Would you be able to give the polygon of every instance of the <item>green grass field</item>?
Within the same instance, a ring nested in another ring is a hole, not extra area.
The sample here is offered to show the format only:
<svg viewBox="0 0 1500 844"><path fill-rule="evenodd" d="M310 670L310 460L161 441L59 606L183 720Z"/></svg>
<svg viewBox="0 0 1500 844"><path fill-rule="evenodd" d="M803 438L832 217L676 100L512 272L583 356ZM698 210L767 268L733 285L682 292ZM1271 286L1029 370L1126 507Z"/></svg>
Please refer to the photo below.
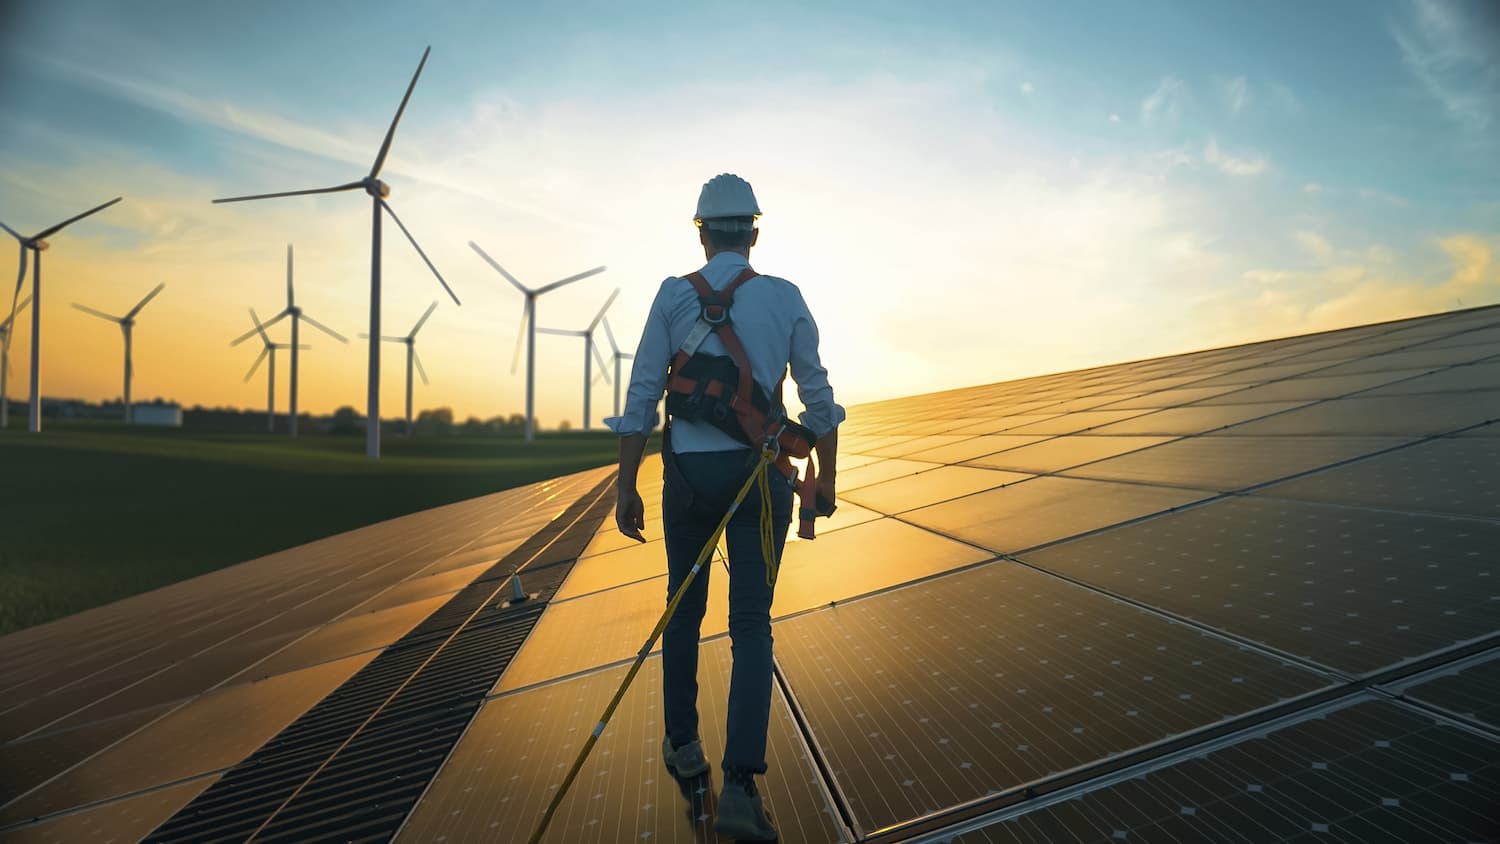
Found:
<svg viewBox="0 0 1500 844"><path fill-rule="evenodd" d="M187 430L125 428L118 424L49 421L42 435L29 435L12 419L12 427L0 432L0 635L292 546L393 517L610 463L616 458L618 439L611 433L540 434L530 446L517 436L383 438L383 459L374 462L364 457L364 438L314 435L292 440L286 437L193 433Z"/></svg>

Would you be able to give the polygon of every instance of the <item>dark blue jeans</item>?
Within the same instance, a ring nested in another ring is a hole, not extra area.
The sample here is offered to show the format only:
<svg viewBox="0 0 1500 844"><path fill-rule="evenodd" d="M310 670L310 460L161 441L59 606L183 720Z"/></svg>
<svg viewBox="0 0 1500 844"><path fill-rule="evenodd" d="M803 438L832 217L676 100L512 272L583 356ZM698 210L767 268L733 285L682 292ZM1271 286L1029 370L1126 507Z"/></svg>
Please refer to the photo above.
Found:
<svg viewBox="0 0 1500 844"><path fill-rule="evenodd" d="M774 589L767 585L759 531L761 501L758 485L752 487L726 528L725 540L729 558L729 628L733 655L723 768L766 773L765 755L772 677L772 639L769 614ZM663 526L668 562L668 600L681 584L753 467L748 449L733 451L690 453L671 456L677 472L668 467L663 497ZM689 588L663 633L664 718L667 735L676 746L698 739L697 685L698 645L713 563L710 557ZM791 519L794 493L791 484L778 470L769 469L776 554L779 562Z"/></svg>

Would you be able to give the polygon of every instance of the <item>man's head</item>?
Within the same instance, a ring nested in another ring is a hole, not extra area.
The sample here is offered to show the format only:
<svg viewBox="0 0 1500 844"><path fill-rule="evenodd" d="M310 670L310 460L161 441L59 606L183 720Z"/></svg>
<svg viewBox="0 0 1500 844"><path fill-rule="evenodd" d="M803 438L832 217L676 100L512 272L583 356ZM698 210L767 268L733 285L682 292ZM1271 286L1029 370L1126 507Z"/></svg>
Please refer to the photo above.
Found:
<svg viewBox="0 0 1500 844"><path fill-rule="evenodd" d="M708 258L719 252L730 251L745 253L756 243L758 232L753 223L761 214L752 189L748 182L732 174L720 174L704 184L699 197L694 220L700 231L700 241Z"/></svg>

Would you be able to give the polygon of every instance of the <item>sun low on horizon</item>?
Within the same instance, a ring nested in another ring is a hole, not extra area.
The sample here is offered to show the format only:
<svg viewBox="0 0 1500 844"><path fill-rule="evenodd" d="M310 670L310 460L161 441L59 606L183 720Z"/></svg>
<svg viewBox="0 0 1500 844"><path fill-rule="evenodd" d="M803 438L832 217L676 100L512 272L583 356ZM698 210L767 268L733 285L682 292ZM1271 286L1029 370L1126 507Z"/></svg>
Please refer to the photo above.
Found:
<svg viewBox="0 0 1500 844"><path fill-rule="evenodd" d="M415 408L451 407L457 418L507 416L524 410L524 363L512 374L523 297L469 245L478 246L531 288L604 264L608 269L538 299L538 326L584 330L617 287L607 318L622 352L633 352L659 283L703 264L691 213L701 184L723 171L749 179L764 211L752 265L798 284L819 324L823 361L843 405L1500 302L1500 16L1479 0L1397 0L1306 5L1160 2L1113 7L1033 3L649 4L241 4L7 4L0 13L0 222L28 235L119 195L124 201L49 239L43 284L43 396L102 401L120 396L121 330L79 307L122 315L162 283L134 325L134 400L262 409L265 373L245 380L262 344L231 342L286 306L287 245L294 247L297 305L349 342L302 327L300 410L320 414L365 405L371 213L360 192L213 205L210 199L336 185L364 177L425 48L432 47L384 164L391 204L461 304L455 304L395 224L384 227L382 335L405 336L436 302L415 343L431 383L415 385ZM582 426L585 347L579 338L537 338L537 417L541 427ZM399 417L405 396L405 348L383 344L382 416ZM9 395L25 398L31 330L28 310L13 328ZM613 384L593 383L592 427L612 413ZM285 321L271 329L274 342L290 343Z"/></svg>

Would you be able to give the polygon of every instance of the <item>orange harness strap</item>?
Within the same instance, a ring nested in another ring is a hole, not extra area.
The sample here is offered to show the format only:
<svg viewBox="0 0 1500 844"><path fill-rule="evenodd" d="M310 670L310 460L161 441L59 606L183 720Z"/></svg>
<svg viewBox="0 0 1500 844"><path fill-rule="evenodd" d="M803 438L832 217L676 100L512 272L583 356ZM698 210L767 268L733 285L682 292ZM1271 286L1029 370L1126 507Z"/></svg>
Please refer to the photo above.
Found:
<svg viewBox="0 0 1500 844"><path fill-rule="evenodd" d="M754 405L752 398L753 378L747 354L732 326L730 311L737 288L759 274L748 267L721 291L714 291L700 272L694 272L683 276L697 292L702 310L701 318L710 324L739 370L739 381L729 403L751 443L775 442L778 452L775 467L796 485L799 499L798 536L805 539L815 539L814 521L816 514L816 469L809 444L780 421L773 422ZM692 395L700 385L697 381L678 374L691 356L679 348L669 367L668 390ZM705 395L722 399L725 389L721 382L711 382L705 386ZM800 481L791 457L807 457L806 471ZM776 385L776 401L780 404L783 393L784 378Z"/></svg>

